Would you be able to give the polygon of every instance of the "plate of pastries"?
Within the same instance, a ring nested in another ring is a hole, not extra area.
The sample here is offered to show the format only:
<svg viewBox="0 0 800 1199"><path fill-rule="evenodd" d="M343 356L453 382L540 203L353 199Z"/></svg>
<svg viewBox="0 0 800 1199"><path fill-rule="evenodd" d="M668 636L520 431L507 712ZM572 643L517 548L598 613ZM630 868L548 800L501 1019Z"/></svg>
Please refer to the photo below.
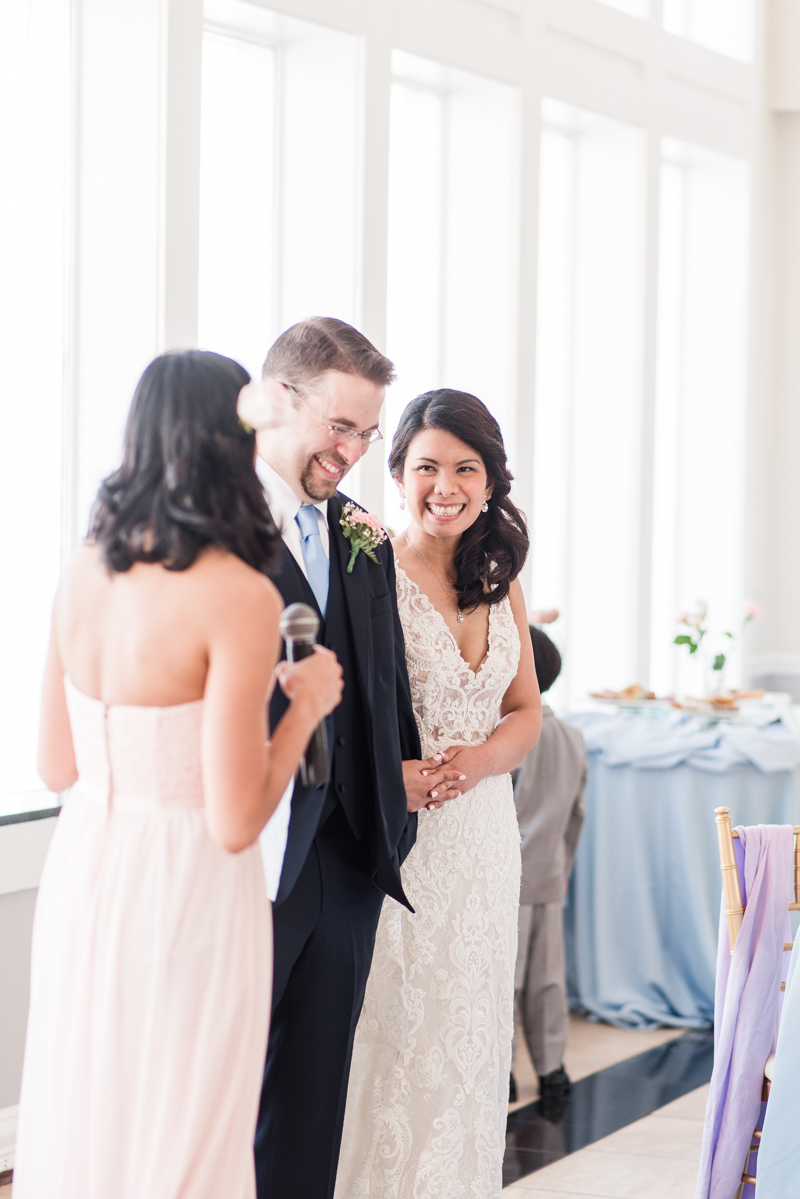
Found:
<svg viewBox="0 0 800 1199"><path fill-rule="evenodd" d="M643 703L654 702L665 702L658 699L654 692L645 689L641 684L636 683L628 686L619 691L608 689L590 693L590 697L596 700L624 706L628 705L639 706Z"/></svg>
<svg viewBox="0 0 800 1199"><path fill-rule="evenodd" d="M637 682L617 691L609 689L590 693L590 697L601 702L612 703L620 707L639 707L649 704L669 705L674 708L694 712L735 712L739 710L740 701L762 699L765 692L759 689L733 691L710 696L704 699L688 696L679 699L673 696L660 697Z"/></svg>

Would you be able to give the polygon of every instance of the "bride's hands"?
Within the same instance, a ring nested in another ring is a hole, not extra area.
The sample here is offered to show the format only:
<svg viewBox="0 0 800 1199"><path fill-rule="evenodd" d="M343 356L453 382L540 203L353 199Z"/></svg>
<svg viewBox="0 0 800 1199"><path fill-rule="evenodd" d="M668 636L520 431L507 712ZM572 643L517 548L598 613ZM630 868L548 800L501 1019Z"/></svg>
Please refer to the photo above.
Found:
<svg viewBox="0 0 800 1199"><path fill-rule="evenodd" d="M407 760L403 762L403 773L407 799L407 811L415 812L424 807L431 809L441 807L447 801L460 797L463 789L460 785L464 780L464 776L458 768L443 770L443 754L438 754L428 760Z"/></svg>
<svg viewBox="0 0 800 1199"><path fill-rule="evenodd" d="M473 789L482 779L490 776L493 772L490 765L487 761L483 746L455 746L441 752L438 756L443 767L447 767L448 771L458 771L464 783L462 788L463 792Z"/></svg>

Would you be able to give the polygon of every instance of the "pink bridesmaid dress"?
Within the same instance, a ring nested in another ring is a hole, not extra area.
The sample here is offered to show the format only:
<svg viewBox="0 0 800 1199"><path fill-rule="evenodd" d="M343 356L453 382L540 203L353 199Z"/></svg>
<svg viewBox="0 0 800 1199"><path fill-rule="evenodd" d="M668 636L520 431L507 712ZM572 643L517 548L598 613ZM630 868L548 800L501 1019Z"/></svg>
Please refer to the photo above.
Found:
<svg viewBox="0 0 800 1199"><path fill-rule="evenodd" d="M34 926L30 1006L14 1176L14 1199L253 1199L256 1193L252 1147L268 1033L272 959L271 918L258 845L231 856L211 839L205 821L200 755L203 701L169 707L106 706L65 681L79 776L60 815L41 881Z"/></svg>

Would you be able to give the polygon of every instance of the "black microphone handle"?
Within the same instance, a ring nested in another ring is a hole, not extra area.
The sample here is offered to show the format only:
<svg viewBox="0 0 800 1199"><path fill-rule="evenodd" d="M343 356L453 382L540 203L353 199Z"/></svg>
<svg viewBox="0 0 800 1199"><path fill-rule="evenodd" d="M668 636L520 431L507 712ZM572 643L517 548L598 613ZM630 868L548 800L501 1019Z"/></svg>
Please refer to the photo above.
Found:
<svg viewBox="0 0 800 1199"><path fill-rule="evenodd" d="M325 720L323 720L313 732L300 763L299 771L302 783L306 786L318 786L327 785L330 780L328 743ZM298 662L314 653L314 643L303 640L286 640L287 661Z"/></svg>

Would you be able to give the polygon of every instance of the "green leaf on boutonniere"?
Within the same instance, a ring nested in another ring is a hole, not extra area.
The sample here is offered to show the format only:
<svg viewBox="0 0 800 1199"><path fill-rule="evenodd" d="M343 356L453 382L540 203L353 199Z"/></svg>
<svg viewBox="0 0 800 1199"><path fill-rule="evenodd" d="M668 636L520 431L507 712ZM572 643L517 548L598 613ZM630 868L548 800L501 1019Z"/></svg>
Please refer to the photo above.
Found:
<svg viewBox="0 0 800 1199"><path fill-rule="evenodd" d="M346 569L347 573L351 573L358 553L362 550L373 562L380 562L375 553L377 546L387 539L387 534L376 517L357 507L353 502L349 501L344 507L339 522L345 537L351 547L350 557Z"/></svg>

